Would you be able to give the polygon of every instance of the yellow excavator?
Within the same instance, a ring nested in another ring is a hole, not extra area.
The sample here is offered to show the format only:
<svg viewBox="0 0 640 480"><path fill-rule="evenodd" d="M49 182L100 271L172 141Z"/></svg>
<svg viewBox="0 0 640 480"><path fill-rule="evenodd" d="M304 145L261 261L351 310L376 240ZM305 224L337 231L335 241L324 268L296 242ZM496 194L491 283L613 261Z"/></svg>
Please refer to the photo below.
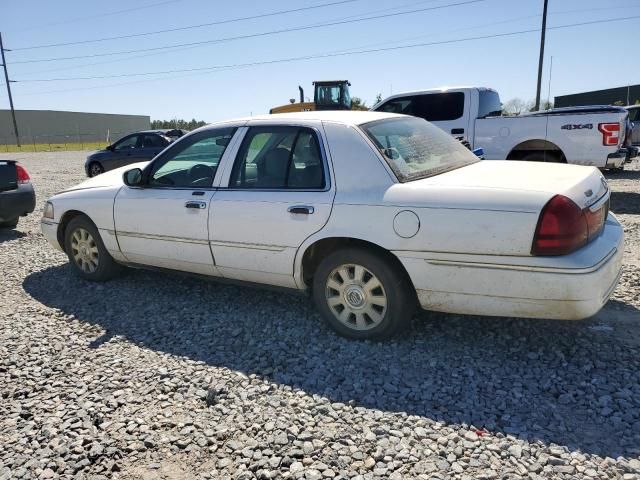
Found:
<svg viewBox="0 0 640 480"><path fill-rule="evenodd" d="M332 81L317 81L313 82L314 88L314 102L305 102L304 91L301 86L298 87L300 92L300 101L296 104L295 99L291 99L289 104L275 107L270 110L270 114L323 110L351 110L351 99L349 91L350 82L346 80L336 80Z"/></svg>

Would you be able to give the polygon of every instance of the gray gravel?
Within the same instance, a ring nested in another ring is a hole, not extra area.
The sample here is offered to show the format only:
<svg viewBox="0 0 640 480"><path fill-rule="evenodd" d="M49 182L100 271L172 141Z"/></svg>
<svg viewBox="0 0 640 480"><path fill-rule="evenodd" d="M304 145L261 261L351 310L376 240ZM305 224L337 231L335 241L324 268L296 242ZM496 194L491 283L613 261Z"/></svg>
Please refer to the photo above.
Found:
<svg viewBox="0 0 640 480"><path fill-rule="evenodd" d="M575 323L419 313L407 338L388 343L359 343L339 338L326 328L306 297L223 285L179 276L132 270L107 285L85 283L71 274L64 255L51 249L39 232L40 207L47 196L82 179L83 152L16 155L31 173L38 195L38 211L20 222L17 231L0 233L1 304L0 311L0 479L72 477L82 478L359 479L455 478L462 479L559 478L640 479L640 168L610 177L612 207L626 227L627 247L623 278L613 298L595 319Z"/></svg>

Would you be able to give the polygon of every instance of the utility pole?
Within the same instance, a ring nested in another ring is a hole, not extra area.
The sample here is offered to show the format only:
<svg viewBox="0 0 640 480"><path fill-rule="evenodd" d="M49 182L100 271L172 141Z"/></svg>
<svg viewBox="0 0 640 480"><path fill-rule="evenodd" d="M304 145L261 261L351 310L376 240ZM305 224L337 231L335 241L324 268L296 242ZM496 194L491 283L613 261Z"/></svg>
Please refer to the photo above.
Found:
<svg viewBox="0 0 640 480"><path fill-rule="evenodd" d="M2 61L2 65L4 69L4 73L7 89L10 106L17 146L21 147L17 124L10 85L11 81L9 80L6 61L5 56L5 51L11 51L4 49L2 41L2 36L0 32L0 50Z"/></svg>
<svg viewBox="0 0 640 480"><path fill-rule="evenodd" d="M536 96L535 111L540 111L540 103L541 89L544 55L546 28L547 14L548 0L544 0L541 37L539 61L538 71L537 90Z"/></svg>

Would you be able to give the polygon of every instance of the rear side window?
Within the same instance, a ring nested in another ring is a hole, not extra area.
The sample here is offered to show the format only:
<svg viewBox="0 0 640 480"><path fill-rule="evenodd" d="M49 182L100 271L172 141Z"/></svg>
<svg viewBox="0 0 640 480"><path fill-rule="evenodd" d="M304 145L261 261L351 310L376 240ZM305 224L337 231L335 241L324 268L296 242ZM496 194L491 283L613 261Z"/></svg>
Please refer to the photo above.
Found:
<svg viewBox="0 0 640 480"><path fill-rule="evenodd" d="M157 135L145 134L143 140L143 148L151 148L164 147L167 142Z"/></svg>
<svg viewBox="0 0 640 480"><path fill-rule="evenodd" d="M245 138L236 159L229 183L229 188L256 189L323 189L326 185L322 158L316 134L313 130L307 128L293 127L255 127L250 129Z"/></svg>
<svg viewBox="0 0 640 480"><path fill-rule="evenodd" d="M484 118L498 116L502 115L502 105L498 93L494 91L488 90L479 90L479 105L478 118Z"/></svg>
<svg viewBox="0 0 640 480"><path fill-rule="evenodd" d="M378 111L411 115L422 118L429 121L447 121L459 119L463 116L465 96L464 92L447 92L443 93L437 93L399 97L389 101L377 109Z"/></svg>

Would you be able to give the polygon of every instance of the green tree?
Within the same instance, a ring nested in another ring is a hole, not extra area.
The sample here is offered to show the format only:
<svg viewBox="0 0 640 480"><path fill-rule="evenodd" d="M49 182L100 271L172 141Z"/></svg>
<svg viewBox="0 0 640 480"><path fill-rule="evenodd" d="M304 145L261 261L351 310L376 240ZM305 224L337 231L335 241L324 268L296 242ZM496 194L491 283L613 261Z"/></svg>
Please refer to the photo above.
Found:
<svg viewBox="0 0 640 480"><path fill-rule="evenodd" d="M189 121L182 119L174 118L170 120L153 120L151 123L151 129L171 129L175 128L188 130L192 130L198 128L207 124L207 122L193 118Z"/></svg>
<svg viewBox="0 0 640 480"><path fill-rule="evenodd" d="M369 110L369 108L366 104L366 101L365 101L358 97L352 97L351 102L352 102L351 106L352 110Z"/></svg>

